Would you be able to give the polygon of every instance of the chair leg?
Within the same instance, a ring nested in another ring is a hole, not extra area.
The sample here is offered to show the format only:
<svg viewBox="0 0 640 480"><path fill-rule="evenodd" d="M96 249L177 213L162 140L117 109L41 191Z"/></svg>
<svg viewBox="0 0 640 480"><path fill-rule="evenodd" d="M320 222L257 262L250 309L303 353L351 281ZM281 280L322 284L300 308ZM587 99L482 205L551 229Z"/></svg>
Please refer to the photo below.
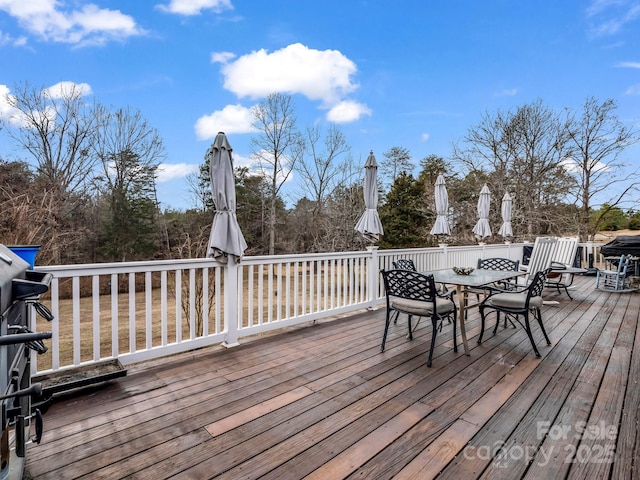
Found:
<svg viewBox="0 0 640 480"><path fill-rule="evenodd" d="M496 311L496 323L493 330L493 335L496 335L500 322L500 312L498 311ZM505 320L507 316L507 315L505 312Z"/></svg>
<svg viewBox="0 0 640 480"><path fill-rule="evenodd" d="M481 331L479 337L477 341L478 344L482 344L481 343L483 337L485 326L485 309L483 304L479 307L481 318Z"/></svg>
<svg viewBox="0 0 640 480"><path fill-rule="evenodd" d="M408 315L408 324L409 332L408 336L409 340L413 340L412 329L412 316L410 315Z"/></svg>
<svg viewBox="0 0 640 480"><path fill-rule="evenodd" d="M551 345L551 342L544 327L541 316L541 312L539 309L535 309L534 313L534 317L535 317L539 325L542 332L547 343L547 345Z"/></svg>
<svg viewBox="0 0 640 480"><path fill-rule="evenodd" d="M387 335L391 319L388 311L387 313L385 323L385 327L382 342L381 348L381 352L384 352L386 340Z"/></svg>
<svg viewBox="0 0 640 480"><path fill-rule="evenodd" d="M455 354L458 350L457 345L457 333L456 329L457 317L457 313L456 309L454 309L453 326L453 349Z"/></svg>
<svg viewBox="0 0 640 480"><path fill-rule="evenodd" d="M431 345L428 358L427 367L431 367L432 365L432 358L435 345L436 336L437 330L437 319L434 315L432 318L432 328Z"/></svg>
<svg viewBox="0 0 640 480"><path fill-rule="evenodd" d="M528 312L527 312L523 314L524 318L524 326L527 334L529 338L536 356L537 357L541 357L534 340L533 337L531 330L528 316Z"/></svg>

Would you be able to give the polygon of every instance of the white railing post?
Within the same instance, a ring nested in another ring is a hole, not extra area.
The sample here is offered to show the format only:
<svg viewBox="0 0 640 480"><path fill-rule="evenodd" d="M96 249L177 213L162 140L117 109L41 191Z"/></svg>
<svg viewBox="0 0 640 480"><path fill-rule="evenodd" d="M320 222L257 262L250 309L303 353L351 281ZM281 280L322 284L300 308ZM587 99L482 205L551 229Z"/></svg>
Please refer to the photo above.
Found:
<svg viewBox="0 0 640 480"><path fill-rule="evenodd" d="M442 249L442 253L440 259L440 268L443 269L447 268L448 264L448 255L447 244L443 243L442 243L438 246Z"/></svg>
<svg viewBox="0 0 640 480"><path fill-rule="evenodd" d="M239 321L238 306L238 293L243 290L239 288L238 281L238 266L233 256L229 255L227 264L224 268L224 297L223 301L224 307L224 323L226 331L225 340L222 345L228 348L240 345L238 339L239 338L238 325Z"/></svg>
<svg viewBox="0 0 640 480"><path fill-rule="evenodd" d="M379 278L378 271L378 246L367 246L366 249L370 254L367 258L367 294L368 298L367 300L369 304L367 308L372 311L377 309L378 279Z"/></svg>

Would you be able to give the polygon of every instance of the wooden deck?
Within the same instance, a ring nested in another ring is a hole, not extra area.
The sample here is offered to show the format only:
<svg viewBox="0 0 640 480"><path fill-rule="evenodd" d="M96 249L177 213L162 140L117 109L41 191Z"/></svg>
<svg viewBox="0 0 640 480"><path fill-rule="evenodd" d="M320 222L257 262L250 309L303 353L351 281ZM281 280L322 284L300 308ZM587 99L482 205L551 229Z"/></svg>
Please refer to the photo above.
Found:
<svg viewBox="0 0 640 480"><path fill-rule="evenodd" d="M178 479L377 479L566 478L631 479L640 477L640 335L639 328L640 294L605 293L594 289L595 277L577 278L573 301L549 291L549 299L559 298L559 306L544 306L543 317L553 346L546 346L538 329L534 334L543 357L537 359L522 328L500 328L496 337L489 332L481 346L477 345L479 317L475 309L467 321L471 356L453 352L450 324L438 335L433 367L426 368L430 323L422 321L413 341L406 339L406 316L391 329L385 352L380 354L384 309L298 328L256 339L226 351L220 346L129 369L128 376L72 396L58 397L45 416L45 431L41 445L29 445L27 471L32 478Z"/></svg>

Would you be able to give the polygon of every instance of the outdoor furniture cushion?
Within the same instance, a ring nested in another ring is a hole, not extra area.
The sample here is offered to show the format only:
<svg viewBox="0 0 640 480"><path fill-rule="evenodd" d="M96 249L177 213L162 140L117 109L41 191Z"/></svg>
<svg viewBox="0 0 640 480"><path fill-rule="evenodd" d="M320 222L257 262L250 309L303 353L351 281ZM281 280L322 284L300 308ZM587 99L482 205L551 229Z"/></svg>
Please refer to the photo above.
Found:
<svg viewBox="0 0 640 480"><path fill-rule="evenodd" d="M497 306L512 308L524 308L527 300L527 295L523 293L499 293L491 296L491 304ZM542 305L542 297L540 296L529 298L529 303L530 307L535 307L540 308Z"/></svg>
<svg viewBox="0 0 640 480"><path fill-rule="evenodd" d="M399 298L394 298L391 303L392 308L402 311L402 312L412 314L418 316L430 316L433 312L433 304L424 301ZM437 313L442 314L448 313L454 309L454 304L449 298L444 298L436 297L436 309Z"/></svg>

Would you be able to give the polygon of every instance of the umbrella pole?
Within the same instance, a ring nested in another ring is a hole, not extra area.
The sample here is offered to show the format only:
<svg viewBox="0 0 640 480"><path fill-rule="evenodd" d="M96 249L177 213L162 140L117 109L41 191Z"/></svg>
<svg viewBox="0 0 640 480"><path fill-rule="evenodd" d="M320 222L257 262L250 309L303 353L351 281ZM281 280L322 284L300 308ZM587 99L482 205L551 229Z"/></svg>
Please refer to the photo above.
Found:
<svg viewBox="0 0 640 480"><path fill-rule="evenodd" d="M237 294L243 290L238 288L238 265L233 255L228 255L228 259L227 263L224 267L224 284L229 289L225 289L224 298L224 327L226 331L225 340L222 344L225 347L230 348L240 345L239 341L238 322L238 303Z"/></svg>

